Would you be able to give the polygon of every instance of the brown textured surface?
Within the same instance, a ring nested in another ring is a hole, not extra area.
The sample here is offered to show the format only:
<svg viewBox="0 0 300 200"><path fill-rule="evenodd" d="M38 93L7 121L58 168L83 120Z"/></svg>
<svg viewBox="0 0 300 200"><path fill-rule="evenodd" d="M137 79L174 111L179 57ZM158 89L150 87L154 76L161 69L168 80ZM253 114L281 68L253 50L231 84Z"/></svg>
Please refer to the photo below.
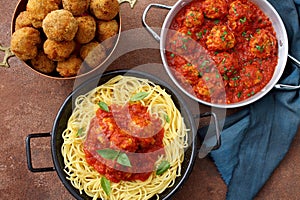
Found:
<svg viewBox="0 0 300 200"><path fill-rule="evenodd" d="M57 112L64 100L74 87L74 81L50 80L35 73L14 57L9 60L11 68L0 68L0 117L1 121L0 132L1 150L0 169L0 199L54 199L74 199L60 182L56 172L38 173L32 173L27 169L25 149L25 138L30 133L46 132L50 131ZM300 133L298 133L288 154L256 198L265 200L278 199L299 199L300 193ZM214 165L209 158L197 159L191 175L181 190L173 198L177 200L188 199L225 199L226 187ZM108 69L119 68L128 68L135 66L152 63L160 63L160 57L156 42L147 34L142 33L143 38L133 37L137 40L146 41L150 48L136 50L116 57ZM132 11L128 4L121 4L122 31L129 31L135 28L142 28L141 18L143 10L151 1L139 0ZM2 1L0 12L1 25L0 34L0 43L5 46L9 46L11 18L18 0ZM32 145L33 164L37 167L52 166L50 143L49 138L33 140ZM165 11L151 11L148 20L151 25L158 26L164 19ZM164 3L172 6L176 0L156 0L151 3ZM152 44L157 49L151 50ZM203 110L208 109L202 106ZM138 49L134 45L133 49ZM125 43L121 40L120 44Z"/></svg>

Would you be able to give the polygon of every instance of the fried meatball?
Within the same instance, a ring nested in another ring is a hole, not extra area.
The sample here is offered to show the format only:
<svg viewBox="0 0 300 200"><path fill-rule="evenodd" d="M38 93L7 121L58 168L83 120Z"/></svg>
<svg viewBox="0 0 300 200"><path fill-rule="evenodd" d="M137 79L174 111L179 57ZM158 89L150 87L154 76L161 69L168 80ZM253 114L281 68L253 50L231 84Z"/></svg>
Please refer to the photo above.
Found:
<svg viewBox="0 0 300 200"><path fill-rule="evenodd" d="M120 9L120 8L118 0L91 0L90 5L90 10L93 15L97 18L101 20L105 20L108 21L113 19L118 13Z"/></svg>
<svg viewBox="0 0 300 200"><path fill-rule="evenodd" d="M55 62L49 59L46 54L42 51L40 51L37 56L33 59L31 61L32 67L36 70L43 73L48 74L54 71L56 67L56 66Z"/></svg>
<svg viewBox="0 0 300 200"><path fill-rule="evenodd" d="M221 25L217 25L213 27L209 34L207 38L206 44L208 49L216 51L217 50L226 50L234 47L234 46L236 42L234 34L226 27L228 26Z"/></svg>
<svg viewBox="0 0 300 200"><path fill-rule="evenodd" d="M258 66L254 65L249 65L247 66L241 70L240 74L241 78L242 81L243 79L243 84L247 87L249 88L254 86L255 85L260 83L263 79L263 74L260 70Z"/></svg>
<svg viewBox="0 0 300 200"><path fill-rule="evenodd" d="M80 50L80 56L84 61L86 63L91 67L93 68L100 64L106 57L106 50L104 46L98 42L94 41L82 46Z"/></svg>
<svg viewBox="0 0 300 200"><path fill-rule="evenodd" d="M95 19L91 16L88 15L86 16L77 17L76 19L78 22L78 30L75 36L75 41L77 41L79 43L84 44L89 42L95 37L96 31L96 23Z"/></svg>
<svg viewBox="0 0 300 200"><path fill-rule="evenodd" d="M116 20L106 21L101 21L101 20L97 22L97 31L96 35L97 39L99 42L103 42L103 44L106 48L110 48L114 46L115 40L117 38L113 37L116 36L118 33L119 29L119 25L117 21Z"/></svg>
<svg viewBox="0 0 300 200"><path fill-rule="evenodd" d="M78 16L82 14L86 11L87 11L89 6L90 0L62 0L62 4L64 9L70 11L74 16Z"/></svg>
<svg viewBox="0 0 300 200"><path fill-rule="evenodd" d="M15 30L17 30L24 27L32 27L32 22L30 18L30 15L28 11L24 11L22 12L17 16L15 24Z"/></svg>
<svg viewBox="0 0 300 200"><path fill-rule="evenodd" d="M57 10L53 11L47 15L43 21L42 28L43 26L43 30L48 38L52 40L59 41L69 41L73 40L78 29L78 24L77 20L73 17L72 13L66 10L60 9L62 10Z"/></svg>
<svg viewBox="0 0 300 200"><path fill-rule="evenodd" d="M46 15L52 11L60 9L59 8L59 0L28 0L27 7L26 5L26 10L29 12L30 18L34 27L37 28L38 28L42 27L42 22Z"/></svg>
<svg viewBox="0 0 300 200"><path fill-rule="evenodd" d="M225 52L220 53L216 54L213 58L219 71L221 75L224 75L231 76L231 75L236 73L239 65L238 64L238 60L233 56L235 55Z"/></svg>
<svg viewBox="0 0 300 200"><path fill-rule="evenodd" d="M79 71L81 67L82 61L81 59L75 56L71 56L70 58L64 61L62 61L58 62L56 70L61 76L66 77L76 76Z"/></svg>
<svg viewBox="0 0 300 200"><path fill-rule="evenodd" d="M205 17L213 19L220 18L227 15L228 11L228 9L227 4L225 0L206 0L202 3L202 7Z"/></svg>
<svg viewBox="0 0 300 200"><path fill-rule="evenodd" d="M201 10L197 10L192 8L192 10L188 10L185 15L186 17L184 23L185 26L190 28L193 27L202 25L204 21L204 16Z"/></svg>
<svg viewBox="0 0 300 200"><path fill-rule="evenodd" d="M40 32L34 28L30 27L24 27L17 30L12 34L11 41L11 51L19 58L23 60L27 60L32 59L37 56L38 52L38 45L41 43Z"/></svg>
<svg viewBox="0 0 300 200"><path fill-rule="evenodd" d="M53 40L47 39L44 43L43 47L44 49L45 54L49 57L48 58L54 61L61 61L67 59L71 54L74 51L76 43L72 40L73 41L66 41L58 42Z"/></svg>
<svg viewBox="0 0 300 200"><path fill-rule="evenodd" d="M277 42L276 38L268 31L263 29L255 32L253 36L250 40L249 44L250 48L250 52L256 57L261 58L266 58L275 53L276 51Z"/></svg>

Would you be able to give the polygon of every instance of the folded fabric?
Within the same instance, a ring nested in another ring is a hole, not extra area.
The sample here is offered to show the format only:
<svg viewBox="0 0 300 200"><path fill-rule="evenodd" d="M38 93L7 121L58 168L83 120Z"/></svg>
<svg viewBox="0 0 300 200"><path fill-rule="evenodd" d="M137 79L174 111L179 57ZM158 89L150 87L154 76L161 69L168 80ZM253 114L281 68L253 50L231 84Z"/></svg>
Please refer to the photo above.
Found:
<svg viewBox="0 0 300 200"><path fill-rule="evenodd" d="M291 143L298 129L300 122L300 103L299 90L285 91L273 89L265 97L249 106L243 110L225 119L225 125L222 131L221 136L222 144L219 150L212 151L210 154L227 186L227 200L235 200L240 199L242 200L253 199L271 175L274 170L282 160L288 151ZM280 15L284 23L287 30L289 42L289 53L300 61L300 32L299 25L300 0L289 0L285 1L277 0L268 0L275 8ZM283 84L300 85L300 69L288 59L287 65L280 81Z"/></svg>

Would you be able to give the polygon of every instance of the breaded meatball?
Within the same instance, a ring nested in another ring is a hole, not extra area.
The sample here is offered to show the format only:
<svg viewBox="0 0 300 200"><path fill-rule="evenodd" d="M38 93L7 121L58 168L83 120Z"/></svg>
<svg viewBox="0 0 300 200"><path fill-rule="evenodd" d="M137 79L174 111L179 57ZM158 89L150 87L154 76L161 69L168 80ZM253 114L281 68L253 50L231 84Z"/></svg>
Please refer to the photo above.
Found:
<svg viewBox="0 0 300 200"><path fill-rule="evenodd" d="M107 21L111 20L115 17L116 17L120 9L119 3L118 0L91 0L90 5L90 10L93 15L97 18L101 20L105 20Z"/></svg>
<svg viewBox="0 0 300 200"><path fill-rule="evenodd" d="M230 28L234 30L240 31L244 31L248 25L252 23L251 17L252 18L254 13L251 10L250 6L246 4L245 4L238 0L231 3L229 7L228 22Z"/></svg>
<svg viewBox="0 0 300 200"><path fill-rule="evenodd" d="M77 56L71 56L70 58L64 61L62 61L58 62L56 70L61 76L66 77L76 76L79 71L81 67L82 61L81 59L76 57Z"/></svg>
<svg viewBox="0 0 300 200"><path fill-rule="evenodd" d="M30 15L28 11L24 11L20 13L17 17L15 23L15 30L17 30L24 27L32 27L32 22L30 18Z"/></svg>
<svg viewBox="0 0 300 200"><path fill-rule="evenodd" d="M261 30L257 30L254 34L249 43L250 48L250 52L256 57L261 58L266 58L270 56L272 54L276 53L277 42L276 38L268 31L263 29Z"/></svg>
<svg viewBox="0 0 300 200"><path fill-rule="evenodd" d="M185 15L186 17L184 23L185 26L190 28L193 27L199 26L203 24L204 20L204 16L201 10L196 10L196 8L192 9L193 10L188 10Z"/></svg>
<svg viewBox="0 0 300 200"><path fill-rule="evenodd" d="M62 0L62 4L64 9L70 11L74 16L78 16L82 14L86 11L88 10L89 6L90 0Z"/></svg>
<svg viewBox="0 0 300 200"><path fill-rule="evenodd" d="M59 41L69 41L73 40L78 29L78 24L77 20L73 17L72 13L66 10L60 9L62 10L57 10L53 11L47 15L43 21L42 28L43 26L43 30L48 38L52 40Z"/></svg>
<svg viewBox="0 0 300 200"><path fill-rule="evenodd" d="M224 52L216 54L213 58L219 71L221 75L225 75L230 76L235 73L237 72L238 67L239 67L237 58L234 57L234 55L226 52Z"/></svg>
<svg viewBox="0 0 300 200"><path fill-rule="evenodd" d="M48 74L54 71L56 67L56 66L55 62L49 59L46 54L42 51L40 51L37 56L33 59L31 61L32 67L36 70L45 74Z"/></svg>
<svg viewBox="0 0 300 200"><path fill-rule="evenodd" d="M75 36L75 41L77 41L79 43L84 44L89 42L95 37L96 31L96 23L95 19L91 16L88 15L86 16L77 17L76 19L78 22L78 30Z"/></svg>
<svg viewBox="0 0 300 200"><path fill-rule="evenodd" d="M220 18L227 15L228 11L228 9L227 4L225 0L206 0L202 3L202 7L205 17L213 19Z"/></svg>
<svg viewBox="0 0 300 200"><path fill-rule="evenodd" d="M216 51L217 50L226 50L234 47L234 46L236 42L234 34L224 25L217 25L213 27L209 34L207 38L206 44L208 49Z"/></svg>
<svg viewBox="0 0 300 200"><path fill-rule="evenodd" d="M117 21L115 20L107 21L103 21L99 20L101 21L97 21L97 31L96 35L97 39L99 42L103 42L104 41L103 45L107 48L110 48L114 46L115 40L117 38L113 37L116 36L118 33L119 29L119 25Z"/></svg>
<svg viewBox="0 0 300 200"><path fill-rule="evenodd" d="M39 28L42 27L42 22L46 15L52 11L59 9L59 0L28 0L27 7L26 5L26 10L29 12L32 23L35 28Z"/></svg>
<svg viewBox="0 0 300 200"><path fill-rule="evenodd" d="M260 70L258 66L254 65L249 65L242 69L240 73L241 79L242 81L243 79L243 83L246 87L250 88L257 84L259 84L263 79L263 74Z"/></svg>
<svg viewBox="0 0 300 200"><path fill-rule="evenodd" d="M98 42L94 41L82 46L80 50L80 56L84 61L86 63L91 67L93 68L100 64L106 57L106 50L104 46Z"/></svg>
<svg viewBox="0 0 300 200"><path fill-rule="evenodd" d="M19 58L23 60L27 60L32 59L37 56L38 52L38 45L41 43L40 32L34 28L30 27L24 27L17 30L12 34L11 41L11 51Z"/></svg>
<svg viewBox="0 0 300 200"><path fill-rule="evenodd" d="M47 39L44 43L43 47L44 49L45 54L49 57L48 58L54 61L61 61L66 59L69 58L69 57L74 50L76 45L74 41L66 41L58 42L53 40Z"/></svg>

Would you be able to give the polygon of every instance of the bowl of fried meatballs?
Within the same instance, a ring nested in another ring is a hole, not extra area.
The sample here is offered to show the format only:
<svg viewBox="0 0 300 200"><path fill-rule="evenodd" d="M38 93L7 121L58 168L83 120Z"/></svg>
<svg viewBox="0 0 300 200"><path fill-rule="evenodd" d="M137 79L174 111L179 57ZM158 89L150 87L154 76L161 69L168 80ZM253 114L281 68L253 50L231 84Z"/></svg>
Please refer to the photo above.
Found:
<svg viewBox="0 0 300 200"><path fill-rule="evenodd" d="M11 29L11 41L10 48L14 55L24 62L25 64L36 72L44 76L56 79L71 79L85 75L101 67L110 56L115 48L118 42L121 30L120 8L118 0L25 0L21 0L16 7L13 17Z"/></svg>

